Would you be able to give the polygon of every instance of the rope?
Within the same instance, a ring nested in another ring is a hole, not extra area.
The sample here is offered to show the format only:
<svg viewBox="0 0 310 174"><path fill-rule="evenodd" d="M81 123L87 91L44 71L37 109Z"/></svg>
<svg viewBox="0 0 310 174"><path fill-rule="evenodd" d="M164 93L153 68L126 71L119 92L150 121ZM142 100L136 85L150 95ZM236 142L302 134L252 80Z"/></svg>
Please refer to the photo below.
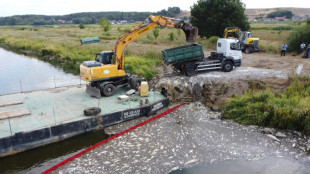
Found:
<svg viewBox="0 0 310 174"><path fill-rule="evenodd" d="M43 172L42 173L42 174L46 174L53 171L54 170L65 164L74 159L101 145L114 139L126 133L131 131L148 123L165 115L180 107L183 104L180 104L166 111L151 118L132 127L119 133L114 135L109 138L102 141L80 152L61 162Z"/></svg>

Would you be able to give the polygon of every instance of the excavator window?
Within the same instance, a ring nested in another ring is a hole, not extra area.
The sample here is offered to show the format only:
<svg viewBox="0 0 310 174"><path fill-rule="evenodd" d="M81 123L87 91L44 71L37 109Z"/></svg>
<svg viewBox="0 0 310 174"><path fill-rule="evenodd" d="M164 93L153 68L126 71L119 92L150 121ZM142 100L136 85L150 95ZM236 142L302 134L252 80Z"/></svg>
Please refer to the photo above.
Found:
<svg viewBox="0 0 310 174"><path fill-rule="evenodd" d="M101 63L104 64L111 64L112 62L113 57L114 59L114 54L112 53L105 53L101 54L97 54L96 56L96 60L95 58L96 61Z"/></svg>

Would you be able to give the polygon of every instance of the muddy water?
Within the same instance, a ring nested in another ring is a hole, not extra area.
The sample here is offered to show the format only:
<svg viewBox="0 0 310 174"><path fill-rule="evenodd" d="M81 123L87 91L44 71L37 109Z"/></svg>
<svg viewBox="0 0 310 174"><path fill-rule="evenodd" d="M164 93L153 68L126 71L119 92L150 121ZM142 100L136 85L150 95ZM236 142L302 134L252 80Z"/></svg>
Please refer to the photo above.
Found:
<svg viewBox="0 0 310 174"><path fill-rule="evenodd" d="M56 143L32 150L28 151L4 158L0 158L0 173L3 174L28 173L40 173L53 166L57 164L65 159L70 157L76 153L101 141L109 137L109 136L102 131L96 131L98 132L89 133L60 142Z"/></svg>
<svg viewBox="0 0 310 174"><path fill-rule="evenodd" d="M281 158L277 159L257 160L252 161L242 160L243 159L235 160L230 160L211 165L188 168L183 169L170 172L170 174L204 174L208 173L213 174L266 174L310 174L310 161L299 162Z"/></svg>
<svg viewBox="0 0 310 174"><path fill-rule="evenodd" d="M0 95L14 93L43 89L58 87L63 86L76 85L82 83L78 77L71 74L66 73L62 70L58 69L47 63L34 58L29 57L11 52L4 49L0 47Z"/></svg>

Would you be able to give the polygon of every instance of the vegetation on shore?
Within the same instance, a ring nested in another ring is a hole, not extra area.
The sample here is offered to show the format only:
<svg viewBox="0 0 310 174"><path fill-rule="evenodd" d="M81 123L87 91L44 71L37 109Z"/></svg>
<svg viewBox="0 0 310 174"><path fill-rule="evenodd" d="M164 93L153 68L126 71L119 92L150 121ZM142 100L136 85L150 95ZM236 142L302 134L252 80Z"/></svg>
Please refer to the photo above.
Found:
<svg viewBox="0 0 310 174"><path fill-rule="evenodd" d="M79 74L79 65L86 60L93 60L95 55L101 51L106 50L113 50L118 37L132 28L136 24L128 24L124 25L113 25L109 31L102 34L102 29L97 25L83 25L83 27L76 25L59 25L35 27L36 26L12 26L0 27L0 46L21 53L35 56L56 66L61 68L65 71L75 74ZM156 28L154 31L142 36L132 43L125 49L126 63L126 67L130 73L136 73L150 79L158 73L153 67L161 65L161 50L185 44L185 36L181 29L163 28ZM260 37L260 47L262 51L276 53L280 52L282 43L285 42L287 37L294 30L287 30L290 25L293 29L301 27L297 24L291 23L284 21L282 23L278 22L273 24L261 23L255 23L251 24L253 29L253 37ZM217 36L213 36L208 38L197 38L196 42L202 44L204 49L215 50L216 44ZM80 45L80 39L88 37L94 37L99 35L101 42L97 44ZM141 66L135 61L134 65L130 60L132 56L134 60L139 59L149 66ZM275 31L274 27L280 29Z"/></svg>
<svg viewBox="0 0 310 174"><path fill-rule="evenodd" d="M270 127L300 131L306 135L310 135L310 105L309 107L310 99L310 77L301 77L300 76L291 78L291 83L289 87L282 93L278 94L272 93L269 89L263 90L251 89L246 91L244 95L234 97L228 100L225 107L223 114L223 118L233 119L237 122L243 124L257 125L261 126Z"/></svg>

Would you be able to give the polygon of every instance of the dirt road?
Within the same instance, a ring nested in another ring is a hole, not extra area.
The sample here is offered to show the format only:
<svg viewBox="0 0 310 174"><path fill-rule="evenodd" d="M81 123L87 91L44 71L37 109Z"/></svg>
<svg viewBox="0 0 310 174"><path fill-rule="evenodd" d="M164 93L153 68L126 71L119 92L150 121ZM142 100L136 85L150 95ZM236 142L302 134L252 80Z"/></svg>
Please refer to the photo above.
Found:
<svg viewBox="0 0 310 174"><path fill-rule="evenodd" d="M300 57L302 57L301 55L293 56L292 57L293 53L287 53L286 56L281 56L278 54L266 53L258 52L260 53L243 54L243 62L242 66L245 67L251 66L250 67L262 68L278 70L286 70L289 74L296 71L296 67L297 68L299 64L303 64L303 69L301 73L303 75L309 75L310 71L310 59L305 59Z"/></svg>

